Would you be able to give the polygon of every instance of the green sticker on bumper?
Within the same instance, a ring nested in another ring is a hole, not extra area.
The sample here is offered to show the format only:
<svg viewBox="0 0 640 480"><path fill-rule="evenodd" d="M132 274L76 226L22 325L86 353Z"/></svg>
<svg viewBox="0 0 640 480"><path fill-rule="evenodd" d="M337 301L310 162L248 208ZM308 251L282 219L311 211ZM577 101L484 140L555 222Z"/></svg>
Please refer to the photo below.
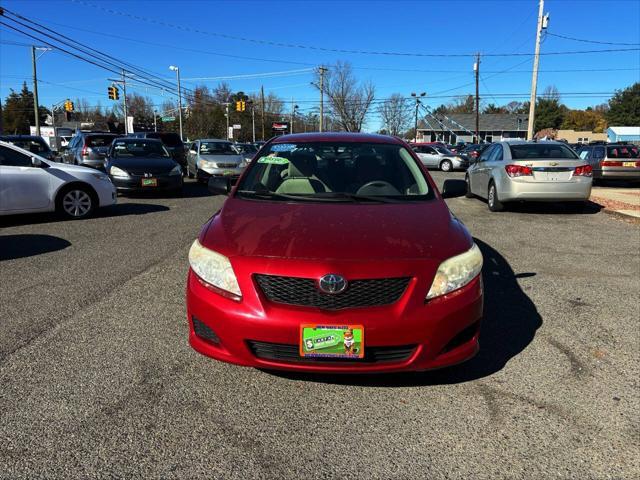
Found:
<svg viewBox="0 0 640 480"><path fill-rule="evenodd" d="M284 165L289 163L289 160L285 158L272 156L265 156L260 158L257 162L258 163L272 164L279 165Z"/></svg>

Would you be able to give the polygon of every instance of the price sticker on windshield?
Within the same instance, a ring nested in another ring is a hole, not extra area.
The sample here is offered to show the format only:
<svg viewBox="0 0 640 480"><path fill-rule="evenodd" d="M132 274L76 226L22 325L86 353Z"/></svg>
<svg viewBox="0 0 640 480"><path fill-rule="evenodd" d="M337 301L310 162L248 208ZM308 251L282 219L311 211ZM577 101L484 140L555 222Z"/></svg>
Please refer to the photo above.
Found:
<svg viewBox="0 0 640 480"><path fill-rule="evenodd" d="M273 156L266 156L260 158L257 163L269 164L280 165L285 165L289 163L289 160L285 158Z"/></svg>

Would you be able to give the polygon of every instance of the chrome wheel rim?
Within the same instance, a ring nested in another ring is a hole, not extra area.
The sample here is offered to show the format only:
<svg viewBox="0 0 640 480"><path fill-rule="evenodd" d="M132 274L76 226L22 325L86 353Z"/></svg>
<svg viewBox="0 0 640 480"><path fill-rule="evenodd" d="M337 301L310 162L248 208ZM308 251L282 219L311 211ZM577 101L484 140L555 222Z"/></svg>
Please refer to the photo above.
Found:
<svg viewBox="0 0 640 480"><path fill-rule="evenodd" d="M445 161L442 165L442 170L446 172L450 171L451 167L451 164L449 162Z"/></svg>
<svg viewBox="0 0 640 480"><path fill-rule="evenodd" d="M81 217L85 215L90 211L92 203L90 196L84 190L71 190L64 195L62 202L63 210L69 215L73 217Z"/></svg>

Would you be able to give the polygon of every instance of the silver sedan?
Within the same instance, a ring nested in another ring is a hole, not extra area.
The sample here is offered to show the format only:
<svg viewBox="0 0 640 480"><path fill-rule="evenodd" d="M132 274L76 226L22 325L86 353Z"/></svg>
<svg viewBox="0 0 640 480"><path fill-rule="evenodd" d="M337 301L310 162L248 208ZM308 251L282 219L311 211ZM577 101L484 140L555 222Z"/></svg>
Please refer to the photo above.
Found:
<svg viewBox="0 0 640 480"><path fill-rule="evenodd" d="M412 147L424 165L428 168L437 168L445 172L456 170L463 170L467 168L469 164L467 159L455 154L446 148L436 144L426 145L428 144L414 144Z"/></svg>
<svg viewBox="0 0 640 480"><path fill-rule="evenodd" d="M198 181L206 182L210 176L221 176L237 179L245 169L248 163L242 155L240 155L231 142L225 140L215 139L202 139L194 142L189 146L189 150L187 156L187 175L191 178L195 177Z"/></svg>
<svg viewBox="0 0 640 480"><path fill-rule="evenodd" d="M501 211L506 203L517 201L548 201L552 202L569 201L583 202L589 200L592 184L592 167L578 157L571 148L562 143L546 141L542 142L506 141L494 144L485 149L479 158L468 168L465 180L467 184L467 197L476 196L487 199L488 206L491 211Z"/></svg>

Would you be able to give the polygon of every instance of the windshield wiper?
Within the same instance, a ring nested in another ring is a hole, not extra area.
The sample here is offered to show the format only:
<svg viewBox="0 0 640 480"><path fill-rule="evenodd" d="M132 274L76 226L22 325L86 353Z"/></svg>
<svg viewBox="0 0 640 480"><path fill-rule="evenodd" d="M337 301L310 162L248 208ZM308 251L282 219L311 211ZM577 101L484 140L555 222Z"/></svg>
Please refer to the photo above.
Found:
<svg viewBox="0 0 640 480"><path fill-rule="evenodd" d="M254 191L248 190L239 190L237 193L248 198L273 199L277 199L303 201L323 201L330 202L341 201L331 198L323 198L315 196L307 195L283 194L265 190Z"/></svg>
<svg viewBox="0 0 640 480"><path fill-rule="evenodd" d="M362 195L345 192L327 192L325 193L319 193L316 198L328 198L343 199L357 201L363 201L383 203L400 203L403 201L386 196L376 196Z"/></svg>

